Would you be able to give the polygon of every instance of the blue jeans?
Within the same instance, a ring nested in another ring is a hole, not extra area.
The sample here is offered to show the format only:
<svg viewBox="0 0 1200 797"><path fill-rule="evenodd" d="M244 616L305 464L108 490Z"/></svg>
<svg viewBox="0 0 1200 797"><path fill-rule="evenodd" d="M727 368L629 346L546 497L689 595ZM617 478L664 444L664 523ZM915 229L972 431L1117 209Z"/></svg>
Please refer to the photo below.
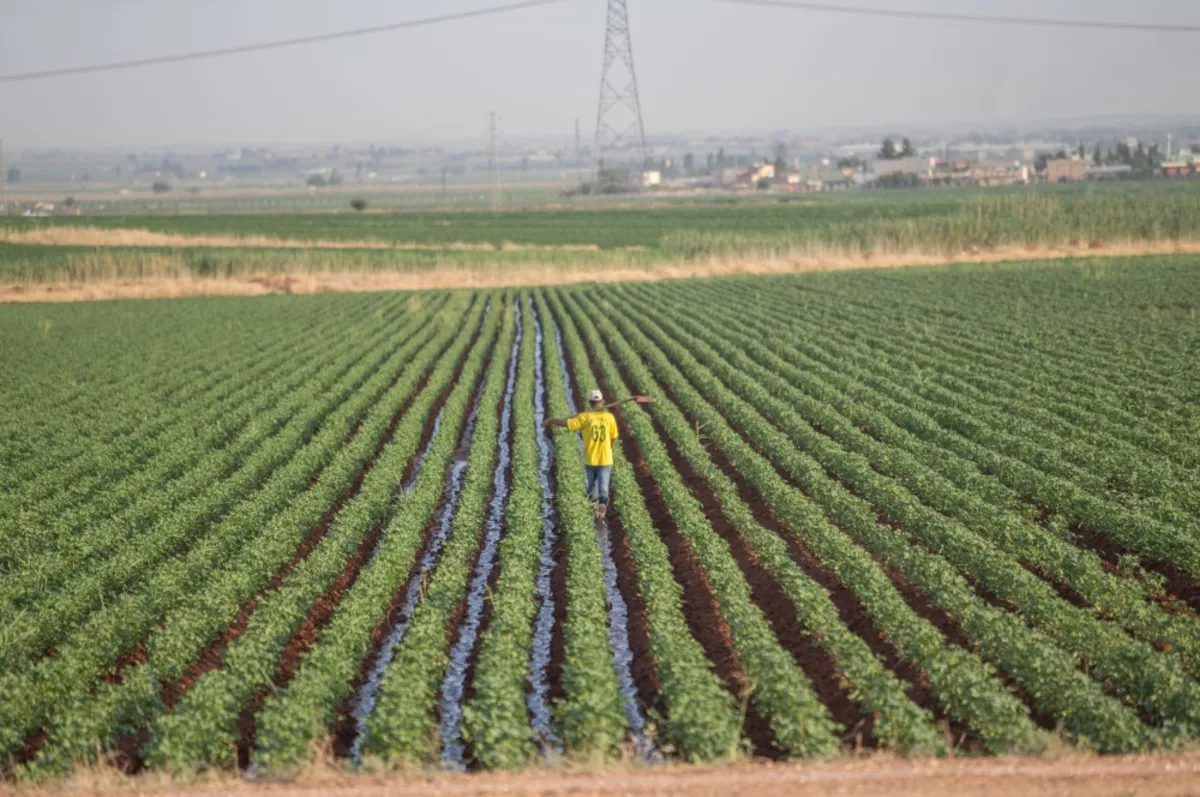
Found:
<svg viewBox="0 0 1200 797"><path fill-rule="evenodd" d="M593 501L606 506L609 501L609 492L612 468L611 466L595 466L585 465L585 477L588 497Z"/></svg>

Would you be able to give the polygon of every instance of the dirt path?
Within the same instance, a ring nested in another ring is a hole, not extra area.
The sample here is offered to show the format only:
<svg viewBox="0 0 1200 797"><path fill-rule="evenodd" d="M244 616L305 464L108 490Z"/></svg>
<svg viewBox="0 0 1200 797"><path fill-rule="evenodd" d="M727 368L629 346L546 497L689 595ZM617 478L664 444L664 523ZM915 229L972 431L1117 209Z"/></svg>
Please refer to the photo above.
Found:
<svg viewBox="0 0 1200 797"><path fill-rule="evenodd" d="M643 770L557 771L514 774L375 776L316 771L293 783L217 780L184 786L155 776L119 780L97 773L78 777L67 785L71 794L101 796L139 794L157 797L223 794L274 797L411 795L415 797L439 797L443 795L537 795L543 797L562 795L682 795L693 797L724 795L778 796L832 794L862 797L891 795L998 795L1103 797L1107 795L1200 795L1200 753L1174 756L1140 756L1101 758L1073 756L1054 760L977 759L905 761L883 756L855 762L803 765L751 763L719 768L668 767ZM23 797L64 793L18 789L13 794Z"/></svg>
<svg viewBox="0 0 1200 797"><path fill-rule="evenodd" d="M589 282L625 282L737 275L778 274L914 266L1178 254L1200 254L1200 241L1151 244L1107 244L1098 248L1087 246L1030 249L1014 247L984 252L963 252L952 256L909 253L716 259L692 264L666 263L644 267L562 267L538 263L472 267L448 266L413 272L342 272L262 275L231 278L161 277L84 282L0 284L0 304L198 296L292 294L410 290L543 286Z"/></svg>

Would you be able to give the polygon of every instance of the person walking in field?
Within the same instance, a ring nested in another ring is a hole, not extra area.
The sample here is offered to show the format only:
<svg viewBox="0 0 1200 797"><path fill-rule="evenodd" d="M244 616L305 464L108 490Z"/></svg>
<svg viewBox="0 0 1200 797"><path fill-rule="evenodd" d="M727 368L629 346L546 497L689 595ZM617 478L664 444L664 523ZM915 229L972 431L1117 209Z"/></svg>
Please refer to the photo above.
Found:
<svg viewBox="0 0 1200 797"><path fill-rule="evenodd" d="M606 516L609 497L613 459L613 442L618 436L618 429L615 418L605 405L602 391L594 388L589 395L590 409L568 419L556 418L547 419L544 424L545 428L563 427L581 434L584 446L584 457L587 494L592 503L595 516L602 519Z"/></svg>

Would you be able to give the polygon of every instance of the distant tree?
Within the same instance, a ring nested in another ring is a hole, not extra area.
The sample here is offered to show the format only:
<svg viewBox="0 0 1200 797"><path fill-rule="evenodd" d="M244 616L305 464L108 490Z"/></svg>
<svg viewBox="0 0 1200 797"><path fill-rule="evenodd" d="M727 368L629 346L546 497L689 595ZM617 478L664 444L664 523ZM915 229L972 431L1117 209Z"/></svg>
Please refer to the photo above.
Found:
<svg viewBox="0 0 1200 797"><path fill-rule="evenodd" d="M1035 160L1035 171L1045 171L1046 167L1047 161L1051 159L1066 159L1068 156L1064 150L1060 150L1054 154L1043 152L1038 154Z"/></svg>
<svg viewBox="0 0 1200 797"><path fill-rule="evenodd" d="M354 198L350 200L350 205L355 211L362 212L367 208L367 201L362 198Z"/></svg>
<svg viewBox="0 0 1200 797"><path fill-rule="evenodd" d="M837 168L841 169L845 169L849 168L857 170L865 166L865 161L860 157L856 155L851 155L851 156L840 158L836 163Z"/></svg>
<svg viewBox="0 0 1200 797"><path fill-rule="evenodd" d="M153 181L152 188L153 193L169 193L173 188L169 182L162 180Z"/></svg>
<svg viewBox="0 0 1200 797"><path fill-rule="evenodd" d="M520 165L523 172L527 172L529 170L529 166L530 162L528 156L522 157Z"/></svg>
<svg viewBox="0 0 1200 797"><path fill-rule="evenodd" d="M75 197L71 196L67 196L63 201L63 206L69 209L74 207L76 203Z"/></svg>
<svg viewBox="0 0 1200 797"><path fill-rule="evenodd" d="M896 146L894 142L889 138L884 138L881 148L878 154L880 159L888 160L892 160L898 157Z"/></svg>
<svg viewBox="0 0 1200 797"><path fill-rule="evenodd" d="M787 160L789 154L787 144L782 141L776 141L774 147L775 160Z"/></svg>
<svg viewBox="0 0 1200 797"><path fill-rule="evenodd" d="M689 176L693 173L695 165L695 158L693 153L689 152L684 154L683 165L685 171Z"/></svg>
<svg viewBox="0 0 1200 797"><path fill-rule="evenodd" d="M363 166L361 161L357 161L355 165L355 176L357 181L362 181L362 172Z"/></svg>
<svg viewBox="0 0 1200 797"><path fill-rule="evenodd" d="M628 181L622 173L616 169L608 168L603 168L599 170L595 192L602 194L610 194L627 193L629 189Z"/></svg>
<svg viewBox="0 0 1200 797"><path fill-rule="evenodd" d="M1152 170L1154 166L1154 162L1157 157L1157 147L1153 146L1148 150L1143 142L1139 141L1132 155L1130 164L1135 171L1144 173Z"/></svg>
<svg viewBox="0 0 1200 797"><path fill-rule="evenodd" d="M720 147L717 154L716 159L716 165L719 167L724 167L726 159L724 148Z"/></svg>
<svg viewBox="0 0 1200 797"><path fill-rule="evenodd" d="M306 184L311 187L324 187L328 185L328 181L322 174L314 174L307 177Z"/></svg>
<svg viewBox="0 0 1200 797"><path fill-rule="evenodd" d="M21 171L17 168L11 168L7 170L7 177L6 181L10 184L17 184L21 182Z"/></svg>
<svg viewBox="0 0 1200 797"><path fill-rule="evenodd" d="M915 156L916 152L909 138L905 137L902 141L902 148L900 153L900 157L910 157Z"/></svg>
<svg viewBox="0 0 1200 797"><path fill-rule="evenodd" d="M339 170L333 169L328 179L328 185L333 186L340 186L344 184L344 179Z"/></svg>
<svg viewBox="0 0 1200 797"><path fill-rule="evenodd" d="M777 156L775 162L774 161L775 172L777 176L786 173L787 169L787 162L785 158L781 156Z"/></svg>
<svg viewBox="0 0 1200 797"><path fill-rule="evenodd" d="M1093 162L1095 166L1101 166L1103 163L1103 154L1101 146L1098 142L1095 146L1093 153Z"/></svg>
<svg viewBox="0 0 1200 797"><path fill-rule="evenodd" d="M1077 152L1079 159L1086 159L1086 148L1084 142L1080 141Z"/></svg>
<svg viewBox="0 0 1200 797"><path fill-rule="evenodd" d="M757 190L762 191L768 190L770 188L771 182L768 178L760 178L757 182L756 186Z"/></svg>

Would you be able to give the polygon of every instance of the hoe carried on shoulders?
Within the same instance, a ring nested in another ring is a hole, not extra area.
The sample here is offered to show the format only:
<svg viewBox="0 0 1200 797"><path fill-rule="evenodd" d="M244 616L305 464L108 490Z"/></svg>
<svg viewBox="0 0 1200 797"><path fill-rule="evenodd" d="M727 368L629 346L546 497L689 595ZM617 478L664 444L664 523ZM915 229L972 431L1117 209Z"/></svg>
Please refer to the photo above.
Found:
<svg viewBox="0 0 1200 797"><path fill-rule="evenodd" d="M634 402L640 404L648 404L656 402L656 397L645 395L633 395L623 399L603 405L605 409L610 409L627 403Z"/></svg>

